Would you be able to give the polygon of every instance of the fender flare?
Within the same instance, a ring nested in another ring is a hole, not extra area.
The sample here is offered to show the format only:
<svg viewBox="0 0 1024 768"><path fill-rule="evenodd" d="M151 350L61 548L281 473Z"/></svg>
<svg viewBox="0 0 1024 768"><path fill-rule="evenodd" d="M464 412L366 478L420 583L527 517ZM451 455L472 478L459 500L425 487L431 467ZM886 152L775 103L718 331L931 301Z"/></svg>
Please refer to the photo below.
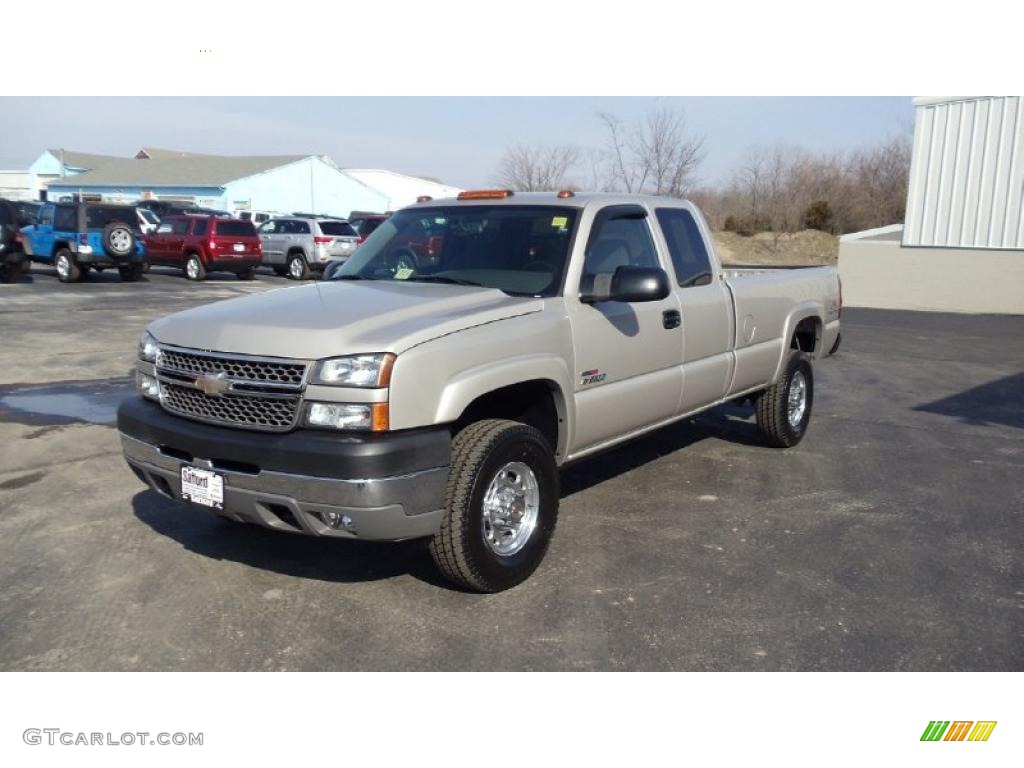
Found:
<svg viewBox="0 0 1024 768"><path fill-rule="evenodd" d="M575 419L572 378L564 360L547 354L519 356L465 370L450 379L443 388L434 416L434 423L441 424L455 422L472 402L482 396L499 389L531 381L545 381L551 385L556 412L559 418L557 454L564 457L570 442L574 427Z"/></svg>
<svg viewBox="0 0 1024 768"><path fill-rule="evenodd" d="M777 381L789 353L789 342L795 332L797 325L802 321L810 317L816 318L824 327L825 309L823 303L818 301L809 300L796 305L787 317L782 338L782 348L779 360L772 378L772 382ZM815 357L820 356L820 350L817 350Z"/></svg>

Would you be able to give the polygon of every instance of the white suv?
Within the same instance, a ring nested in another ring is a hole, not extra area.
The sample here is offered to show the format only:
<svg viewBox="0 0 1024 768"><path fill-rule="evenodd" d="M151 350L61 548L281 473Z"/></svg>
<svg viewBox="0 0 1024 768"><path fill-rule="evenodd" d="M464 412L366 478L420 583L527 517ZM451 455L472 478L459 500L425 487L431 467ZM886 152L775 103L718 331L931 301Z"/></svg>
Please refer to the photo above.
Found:
<svg viewBox="0 0 1024 768"><path fill-rule="evenodd" d="M330 262L345 262L355 250L358 243L358 235L346 220L326 217L290 216L271 219L258 229L258 233L261 239L263 251L263 264L272 267L277 274L297 280L307 280L314 271L321 273Z"/></svg>

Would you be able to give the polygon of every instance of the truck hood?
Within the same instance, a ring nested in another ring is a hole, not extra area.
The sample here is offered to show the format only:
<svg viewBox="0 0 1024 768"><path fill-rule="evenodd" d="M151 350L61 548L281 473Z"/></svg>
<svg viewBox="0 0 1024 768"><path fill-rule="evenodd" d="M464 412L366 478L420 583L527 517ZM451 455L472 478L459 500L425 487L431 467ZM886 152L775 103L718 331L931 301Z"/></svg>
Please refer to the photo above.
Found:
<svg viewBox="0 0 1024 768"><path fill-rule="evenodd" d="M399 353L418 344L474 326L539 311L545 306L543 300L529 297L512 297L496 289L425 283L331 281L275 290L194 308L155 321L148 329L160 343L214 351L277 357L313 359L356 353L383 352Z"/></svg>

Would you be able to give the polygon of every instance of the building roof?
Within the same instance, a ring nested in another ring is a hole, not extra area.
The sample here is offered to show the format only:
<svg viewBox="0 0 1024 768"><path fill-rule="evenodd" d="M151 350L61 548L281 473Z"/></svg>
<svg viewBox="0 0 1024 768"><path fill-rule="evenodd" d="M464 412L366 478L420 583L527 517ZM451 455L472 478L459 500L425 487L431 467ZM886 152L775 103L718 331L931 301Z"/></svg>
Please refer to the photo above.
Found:
<svg viewBox="0 0 1024 768"><path fill-rule="evenodd" d="M94 169L114 160L123 160L124 158L114 156L81 152L63 149L47 149L47 151L57 159L62 161L65 167L74 168Z"/></svg>
<svg viewBox="0 0 1024 768"><path fill-rule="evenodd" d="M389 209L397 209L416 202L417 197L425 195L437 198L455 197L462 190L457 187L444 184L438 181L381 169L347 169L343 171L365 185L389 198Z"/></svg>
<svg viewBox="0 0 1024 768"><path fill-rule="evenodd" d="M259 156L196 156L154 157L150 159L115 159L98 168L66 179L50 182L50 187L127 186L220 187L232 181L254 175L304 159L305 155Z"/></svg>
<svg viewBox="0 0 1024 768"><path fill-rule="evenodd" d="M197 157L209 157L212 156L204 153L188 152L178 150L153 147L141 147L135 155L135 159L157 159L174 158Z"/></svg>

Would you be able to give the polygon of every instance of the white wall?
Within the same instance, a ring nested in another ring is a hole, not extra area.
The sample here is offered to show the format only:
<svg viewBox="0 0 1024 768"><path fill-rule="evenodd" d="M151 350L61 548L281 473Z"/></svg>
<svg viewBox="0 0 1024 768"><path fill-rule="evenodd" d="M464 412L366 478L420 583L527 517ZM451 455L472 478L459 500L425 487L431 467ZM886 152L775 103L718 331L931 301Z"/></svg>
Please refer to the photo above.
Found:
<svg viewBox="0 0 1024 768"><path fill-rule="evenodd" d="M904 245L970 248L1024 248L1024 97L961 97L953 99L919 99L915 101L915 134L903 241Z"/></svg>
<svg viewBox="0 0 1024 768"><path fill-rule="evenodd" d="M977 313L1024 314L1024 251L903 247L896 241L840 241L839 264L844 306Z"/></svg>
<svg viewBox="0 0 1024 768"><path fill-rule="evenodd" d="M385 196L365 186L318 157L311 157L227 184L219 207L228 210L236 210L246 204L254 210L288 213L297 211L347 216L353 210L376 211L385 212L388 202Z"/></svg>
<svg viewBox="0 0 1024 768"><path fill-rule="evenodd" d="M34 178L28 171L10 171L0 170L0 198L20 200L31 200L36 198L36 192Z"/></svg>

